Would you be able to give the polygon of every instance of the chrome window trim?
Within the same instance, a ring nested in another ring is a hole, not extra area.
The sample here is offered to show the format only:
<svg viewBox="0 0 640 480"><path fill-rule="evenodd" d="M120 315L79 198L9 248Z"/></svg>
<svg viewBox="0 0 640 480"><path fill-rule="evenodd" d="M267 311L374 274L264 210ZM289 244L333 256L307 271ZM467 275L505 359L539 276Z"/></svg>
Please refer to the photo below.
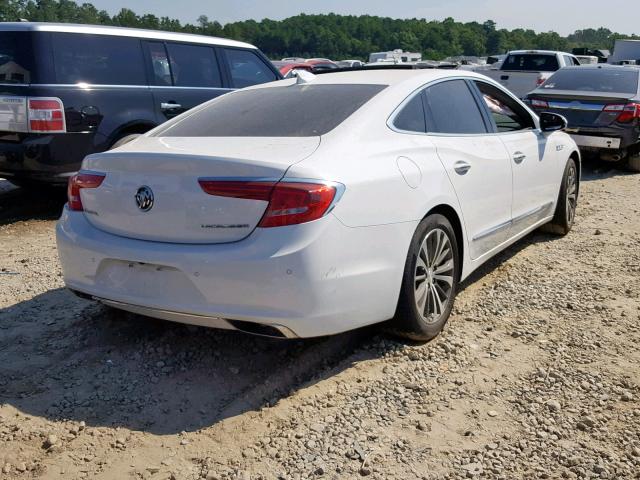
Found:
<svg viewBox="0 0 640 480"><path fill-rule="evenodd" d="M410 94L396 107L388 118L386 124L389 129L397 133L438 137L478 137L519 134L527 132L532 132L537 134L541 134L538 117L529 107L502 86L497 83L473 76L451 76L434 80L424 84ZM451 80L478 81L499 88L501 92L505 93L519 104L524 107L525 111L530 115L533 121L535 128L529 128L521 130L506 132L492 132L469 134L406 131L395 127L394 122L396 118L407 103L424 90L436 84Z"/></svg>
<svg viewBox="0 0 640 480"><path fill-rule="evenodd" d="M250 44L233 40L216 37L211 37L202 35L182 33L121 27L89 25L34 22L8 22L0 24L0 31L29 31L52 32L114 36L170 41L174 41L207 45L244 48L245 49L258 50L255 46Z"/></svg>

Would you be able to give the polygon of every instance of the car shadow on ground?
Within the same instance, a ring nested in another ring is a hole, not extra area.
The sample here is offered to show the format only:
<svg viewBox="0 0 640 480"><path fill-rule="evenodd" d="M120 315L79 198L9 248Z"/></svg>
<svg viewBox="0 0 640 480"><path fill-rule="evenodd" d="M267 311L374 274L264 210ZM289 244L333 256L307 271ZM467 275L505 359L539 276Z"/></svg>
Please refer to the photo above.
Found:
<svg viewBox="0 0 640 480"><path fill-rule="evenodd" d="M285 341L161 321L109 309L96 303L75 298L70 292L60 287L0 311L0 403L10 404L24 413L53 420L85 421L90 426L117 426L159 434L173 434L183 431L193 431L210 426L224 419L276 403L302 386L312 384L351 366L357 359L353 352L376 336L368 328L336 336L306 340Z"/></svg>
<svg viewBox="0 0 640 480"><path fill-rule="evenodd" d="M45 188L30 191L20 188L9 186L7 181L0 179L0 226L7 225L18 221L31 220L55 220L60 217L64 205L66 201L66 193L65 189L61 187L51 188Z"/></svg>

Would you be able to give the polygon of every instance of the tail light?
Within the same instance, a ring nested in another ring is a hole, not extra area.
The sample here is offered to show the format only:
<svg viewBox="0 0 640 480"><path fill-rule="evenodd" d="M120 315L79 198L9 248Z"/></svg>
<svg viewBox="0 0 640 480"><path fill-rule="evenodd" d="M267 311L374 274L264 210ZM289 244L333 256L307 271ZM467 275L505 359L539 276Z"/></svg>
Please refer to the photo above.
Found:
<svg viewBox="0 0 640 480"><path fill-rule="evenodd" d="M536 109L548 109L549 107L548 102L543 100L535 99L531 99L530 102L532 107Z"/></svg>
<svg viewBox="0 0 640 480"><path fill-rule="evenodd" d="M35 133L62 133L66 132L66 128L63 103L60 99L52 97L28 97L28 109L29 131Z"/></svg>
<svg viewBox="0 0 640 480"><path fill-rule="evenodd" d="M539 76L537 79L536 84L537 86L541 86L546 80L546 78Z"/></svg>
<svg viewBox="0 0 640 480"><path fill-rule="evenodd" d="M102 183L105 177L105 174L97 173L85 173L81 171L77 174L71 177L70 177L67 190L68 196L68 208L73 211L83 211L83 207L80 195L80 190L87 188L98 188Z"/></svg>
<svg viewBox="0 0 640 480"><path fill-rule="evenodd" d="M304 223L319 219L328 213L338 194L338 187L332 184L304 182L234 181L214 180L199 179L199 184L207 194L219 196L254 200L269 201L268 206L258 226L264 228L292 225Z"/></svg>
<svg viewBox="0 0 640 480"><path fill-rule="evenodd" d="M622 123L628 123L636 119L640 118L640 103L630 103L628 104L614 104L606 105L603 110L604 112L613 113L619 113L616 121Z"/></svg>

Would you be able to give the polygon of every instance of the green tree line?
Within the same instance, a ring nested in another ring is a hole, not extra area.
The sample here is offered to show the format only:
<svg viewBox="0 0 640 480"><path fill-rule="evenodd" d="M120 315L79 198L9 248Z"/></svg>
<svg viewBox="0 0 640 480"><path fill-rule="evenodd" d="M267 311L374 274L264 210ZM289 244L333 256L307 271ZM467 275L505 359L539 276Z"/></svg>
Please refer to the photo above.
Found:
<svg viewBox="0 0 640 480"><path fill-rule="evenodd" d="M568 51L574 47L583 47L611 49L617 38L640 38L634 35L623 35L604 28L579 30L565 37L553 32L536 32L530 29L498 29L494 21L460 23L449 17L443 21L419 19L394 19L367 15L349 16L332 14L320 15L299 15L278 21L266 19L260 21L250 20L222 24L202 14L195 24L183 24L178 20L149 13L140 15L125 7L113 16L89 3L79 4L71 0L0 0L0 21L16 21L20 20L108 25L143 28L202 34L236 39L254 44L273 59L287 56L343 58L367 58L370 52L391 50L396 48L423 53L424 58L437 59L458 55L484 55L502 53L514 49L544 49Z"/></svg>

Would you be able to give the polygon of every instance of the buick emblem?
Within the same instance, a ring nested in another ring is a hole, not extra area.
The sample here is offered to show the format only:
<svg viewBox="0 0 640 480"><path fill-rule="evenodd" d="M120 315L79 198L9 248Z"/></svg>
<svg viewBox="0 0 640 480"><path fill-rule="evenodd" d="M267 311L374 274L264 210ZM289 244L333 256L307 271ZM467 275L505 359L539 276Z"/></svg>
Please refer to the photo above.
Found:
<svg viewBox="0 0 640 480"><path fill-rule="evenodd" d="M141 186L137 191L135 197L136 203L139 209L144 212L149 211L153 207L154 203L154 196L152 190L147 186Z"/></svg>

